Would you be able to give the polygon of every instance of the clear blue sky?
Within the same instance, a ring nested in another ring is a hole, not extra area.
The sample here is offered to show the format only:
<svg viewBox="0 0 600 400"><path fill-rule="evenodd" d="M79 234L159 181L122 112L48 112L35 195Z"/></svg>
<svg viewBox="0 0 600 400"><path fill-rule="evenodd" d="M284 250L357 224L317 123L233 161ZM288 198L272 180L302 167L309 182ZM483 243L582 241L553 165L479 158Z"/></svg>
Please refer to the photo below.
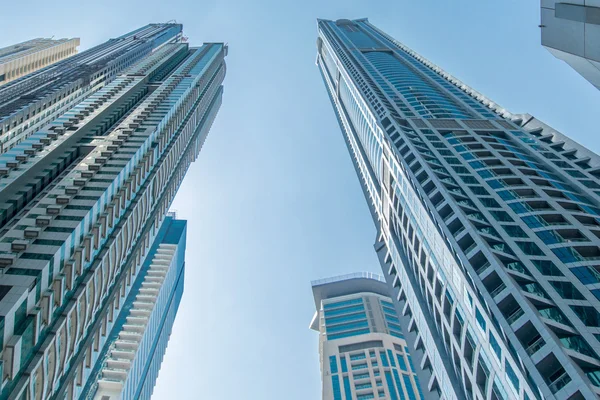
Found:
<svg viewBox="0 0 600 400"><path fill-rule="evenodd" d="M598 153L598 126L600 93L569 67L549 54L539 43L539 1L425 0L357 1L320 0L96 1L34 1L5 3L0 18L0 46L40 36L80 36L82 50L147 23L174 19L182 23L192 45L208 41L226 41L230 47L223 105L199 159L191 167L172 208L188 221L185 292L155 390L155 399L271 399L302 400L321 398L317 334L307 329L314 310L309 280L348 272L380 270L372 246L376 233L315 63L316 18L352 18L369 17L370 21L512 112L529 112Z"/></svg>

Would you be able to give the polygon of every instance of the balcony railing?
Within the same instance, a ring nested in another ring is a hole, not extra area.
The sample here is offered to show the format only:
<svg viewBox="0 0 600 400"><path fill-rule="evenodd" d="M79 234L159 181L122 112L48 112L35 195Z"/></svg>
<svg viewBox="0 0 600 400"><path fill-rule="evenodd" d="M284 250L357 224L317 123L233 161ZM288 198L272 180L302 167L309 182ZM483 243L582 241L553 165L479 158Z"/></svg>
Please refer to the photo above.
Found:
<svg viewBox="0 0 600 400"><path fill-rule="evenodd" d="M571 380L570 376L565 372L562 375L552 382L549 386L552 392L555 393L557 392L569 383Z"/></svg>
<svg viewBox="0 0 600 400"><path fill-rule="evenodd" d="M524 313L523 309L519 308L518 308L515 310L506 318L508 323L512 325L515 321L521 317Z"/></svg>
<svg viewBox="0 0 600 400"><path fill-rule="evenodd" d="M506 288L506 285L503 283L501 283L498 287L493 290L490 294L493 299L495 297Z"/></svg>
<svg viewBox="0 0 600 400"><path fill-rule="evenodd" d="M538 339L527 347L526 351L529 355L533 355L535 353L545 345L545 340L540 336Z"/></svg>
<svg viewBox="0 0 600 400"><path fill-rule="evenodd" d="M479 275L487 269L491 265L489 261L485 261L487 262L484 264L476 270L476 273Z"/></svg>

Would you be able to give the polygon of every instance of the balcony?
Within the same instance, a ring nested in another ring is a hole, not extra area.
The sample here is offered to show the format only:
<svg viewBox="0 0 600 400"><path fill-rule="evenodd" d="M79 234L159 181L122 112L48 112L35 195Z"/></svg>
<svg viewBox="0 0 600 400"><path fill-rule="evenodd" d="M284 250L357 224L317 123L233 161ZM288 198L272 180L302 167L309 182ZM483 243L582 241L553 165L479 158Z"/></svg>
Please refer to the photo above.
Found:
<svg viewBox="0 0 600 400"><path fill-rule="evenodd" d="M488 261L485 262L485 263L478 268L477 267L476 273L479 275L484 272L487 268L491 266L490 262Z"/></svg>
<svg viewBox="0 0 600 400"><path fill-rule="evenodd" d="M560 376L553 380L549 385L550 390L554 393L558 392L561 389L568 384L571 380L570 376L565 372L563 372Z"/></svg>
<svg viewBox="0 0 600 400"><path fill-rule="evenodd" d="M513 311L508 317L506 317L507 322L511 325L516 321L523 315L524 315L524 312L522 308L519 307Z"/></svg>
<svg viewBox="0 0 600 400"><path fill-rule="evenodd" d="M506 268L510 270L514 271L530 276L530 274L525 268L521 262L515 261L516 262L512 262L505 264Z"/></svg>
<svg viewBox="0 0 600 400"><path fill-rule="evenodd" d="M526 349L527 354L532 355L542 348L546 343L544 339L540 336L539 338L529 345Z"/></svg>
<svg viewBox="0 0 600 400"><path fill-rule="evenodd" d="M540 285L534 282L530 283L521 285L522 290L527 293L532 294L545 299L549 299L549 297L541 287Z"/></svg>
<svg viewBox="0 0 600 400"><path fill-rule="evenodd" d="M505 289L506 289L506 285L502 282L501 284L497 286L494 290L490 292L491 297L494 298L499 294Z"/></svg>
<svg viewBox="0 0 600 400"><path fill-rule="evenodd" d="M571 325L566 317L560 311L555 308L551 307L552 308L549 308L538 310L542 317L546 318L555 322L557 322L564 325L571 326Z"/></svg>

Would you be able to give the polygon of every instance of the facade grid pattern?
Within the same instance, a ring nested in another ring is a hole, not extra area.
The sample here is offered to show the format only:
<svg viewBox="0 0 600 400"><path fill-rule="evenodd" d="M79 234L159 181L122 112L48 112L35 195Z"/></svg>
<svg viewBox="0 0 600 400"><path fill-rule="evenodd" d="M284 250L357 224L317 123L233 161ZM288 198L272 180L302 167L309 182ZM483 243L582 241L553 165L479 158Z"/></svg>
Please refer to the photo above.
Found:
<svg viewBox="0 0 600 400"><path fill-rule="evenodd" d="M319 20L317 61L379 233L375 245L387 282L394 287L394 303L411 353L418 361L418 374L430 396L449 399L564 399L595 398L600 392L600 331L598 261L600 254L600 157L530 116L512 114L459 81L364 20Z"/></svg>

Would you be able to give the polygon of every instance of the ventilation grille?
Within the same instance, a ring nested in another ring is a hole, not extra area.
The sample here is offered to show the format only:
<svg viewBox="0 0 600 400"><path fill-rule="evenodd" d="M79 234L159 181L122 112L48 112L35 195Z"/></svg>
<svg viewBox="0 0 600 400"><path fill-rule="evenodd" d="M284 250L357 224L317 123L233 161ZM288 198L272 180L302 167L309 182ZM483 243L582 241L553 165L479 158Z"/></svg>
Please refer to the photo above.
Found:
<svg viewBox="0 0 600 400"><path fill-rule="evenodd" d="M497 129L497 127L489 121L487 120L463 120L463 123L468 127L472 129Z"/></svg>
<svg viewBox="0 0 600 400"><path fill-rule="evenodd" d="M429 121L434 128L449 129L458 129L462 128L460 124L457 121L449 119L432 119Z"/></svg>

